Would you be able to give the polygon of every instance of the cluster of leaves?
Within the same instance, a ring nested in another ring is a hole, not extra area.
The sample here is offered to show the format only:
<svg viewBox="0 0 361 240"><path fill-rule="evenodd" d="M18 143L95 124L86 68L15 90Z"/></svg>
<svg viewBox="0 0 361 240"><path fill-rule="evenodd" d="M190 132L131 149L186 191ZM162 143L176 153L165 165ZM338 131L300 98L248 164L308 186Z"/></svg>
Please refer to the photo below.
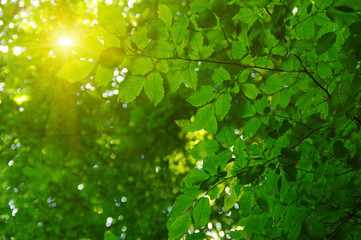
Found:
<svg viewBox="0 0 361 240"><path fill-rule="evenodd" d="M329 0L308 1L304 0L272 1L268 0L258 1L196 0L192 1L142 2L138 7L146 9L136 27L132 28L121 14L123 8L115 4L99 8L96 29L76 48L73 58L63 65L56 76L75 84L88 82L90 75L98 88L110 86L115 68L123 67L129 71L119 86L118 102L130 104L135 120L140 114L143 118L138 126L143 130L144 121L150 121L152 138L139 139L140 132L133 133L133 142L140 141L136 146L127 145L114 149L123 153L150 144L158 151L165 145L170 148L158 157L164 157L182 141L173 142L172 131L162 130L173 120L182 132L195 134L201 130L207 135L185 154L200 163L185 176L181 191L168 215L169 219L167 225L169 239L206 239L213 233L207 223L222 222L224 234L233 239L357 239L361 238L361 182L360 177L361 159L358 150L361 146L360 128L361 124L360 99L361 21L359 1ZM151 119L144 117L145 110L159 113ZM162 119L162 124L157 125L157 116ZM158 9L147 16L149 9ZM153 104L154 108L150 107L145 98ZM176 108L182 109L177 115Z"/></svg>

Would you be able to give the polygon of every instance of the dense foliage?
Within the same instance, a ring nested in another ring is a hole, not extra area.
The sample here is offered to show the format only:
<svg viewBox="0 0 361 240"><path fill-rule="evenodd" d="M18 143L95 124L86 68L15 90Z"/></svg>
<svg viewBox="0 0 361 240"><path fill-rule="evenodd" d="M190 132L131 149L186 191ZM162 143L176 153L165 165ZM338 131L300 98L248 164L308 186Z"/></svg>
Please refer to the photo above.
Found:
<svg viewBox="0 0 361 240"><path fill-rule="evenodd" d="M358 151L361 147L361 16L361 2L357 0L292 0L282 1L260 0L157 0L126 1L48 0L2 0L0 15L0 165L0 239L208 239L361 239L361 157Z"/></svg>

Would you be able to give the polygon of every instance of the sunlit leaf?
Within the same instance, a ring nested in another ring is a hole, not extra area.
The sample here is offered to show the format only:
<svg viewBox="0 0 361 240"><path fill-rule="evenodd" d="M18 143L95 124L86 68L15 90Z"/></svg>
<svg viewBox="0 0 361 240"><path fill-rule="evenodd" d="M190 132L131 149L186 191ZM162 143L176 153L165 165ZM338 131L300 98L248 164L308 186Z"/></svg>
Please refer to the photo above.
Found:
<svg viewBox="0 0 361 240"><path fill-rule="evenodd" d="M232 97L228 91L227 93L221 94L217 99L214 104L215 109L215 113L218 119L221 120L226 116L230 109L231 105Z"/></svg>
<svg viewBox="0 0 361 240"><path fill-rule="evenodd" d="M234 139L235 135L234 131L229 127L227 125L220 130L216 136L216 138L224 147L228 148L232 146L233 144Z"/></svg>
<svg viewBox="0 0 361 240"><path fill-rule="evenodd" d="M205 158L210 156L218 151L219 147L216 141L212 140L203 140L195 145L194 149L191 150L193 156L198 159L201 158Z"/></svg>
<svg viewBox="0 0 361 240"><path fill-rule="evenodd" d="M195 185L199 184L205 180L210 176L205 172L196 168L194 169L192 169L184 179L184 182L188 185ZM182 202L184 200L183 198Z"/></svg>
<svg viewBox="0 0 361 240"><path fill-rule="evenodd" d="M212 77L213 81L217 84L219 85L222 84L223 81L227 80L231 80L230 74L225 69L221 67L216 69L215 69L213 74Z"/></svg>
<svg viewBox="0 0 361 240"><path fill-rule="evenodd" d="M168 26L166 27L170 27L170 26L172 22L172 14L170 10L167 5L161 4L159 4L158 7L158 17L164 21L164 23Z"/></svg>
<svg viewBox="0 0 361 240"><path fill-rule="evenodd" d="M195 228L199 228L207 224L209 220L211 212L210 207L209 199L205 197L204 197L200 199L196 205L192 213L192 215L194 223Z"/></svg>
<svg viewBox="0 0 361 240"><path fill-rule="evenodd" d="M183 195L178 196L172 209L170 213L169 214L170 217L173 218L178 216L183 213L189 208L193 205L194 201L194 197L192 196L183 194ZM192 185L191 183L190 185Z"/></svg>
<svg viewBox="0 0 361 240"><path fill-rule="evenodd" d="M119 90L119 99L124 102L130 102L134 100L139 95L143 88L145 84L146 80L143 76L131 76L122 81L120 85Z"/></svg>
<svg viewBox="0 0 361 240"><path fill-rule="evenodd" d="M173 221L171 223L168 227L169 233L169 239L176 239L180 237L187 231L190 226L192 221L191 217L191 213L185 213L185 214L177 218Z"/></svg>
<svg viewBox="0 0 361 240"><path fill-rule="evenodd" d="M198 110L195 116L195 125L197 130L201 130L204 129L211 134L215 134L217 131L218 127L217 120L215 116L213 104L209 104L203 107Z"/></svg>
<svg viewBox="0 0 361 240"><path fill-rule="evenodd" d="M205 104L214 99L217 95L214 88L210 86L202 86L199 90L195 91L192 95L187 98L187 101L193 105L194 106L201 106Z"/></svg>
<svg viewBox="0 0 361 240"><path fill-rule="evenodd" d="M59 71L56 76L59 78L62 78L68 80L68 81L73 83L74 82L81 81L88 76L91 72L94 66L92 63L86 60L72 60L68 62L59 70Z"/></svg>
<svg viewBox="0 0 361 240"><path fill-rule="evenodd" d="M237 196L235 191L231 191L233 192L229 195L226 195L224 201L225 210L227 211L232 208L235 204L237 200Z"/></svg>
<svg viewBox="0 0 361 240"><path fill-rule="evenodd" d="M243 129L243 134L245 138L250 138L257 132L261 125L261 119L259 118L251 118L245 125Z"/></svg>
<svg viewBox="0 0 361 240"><path fill-rule="evenodd" d="M245 95L250 99L254 99L258 96L259 92L258 88L253 84L247 83L245 83L241 85L241 88Z"/></svg>

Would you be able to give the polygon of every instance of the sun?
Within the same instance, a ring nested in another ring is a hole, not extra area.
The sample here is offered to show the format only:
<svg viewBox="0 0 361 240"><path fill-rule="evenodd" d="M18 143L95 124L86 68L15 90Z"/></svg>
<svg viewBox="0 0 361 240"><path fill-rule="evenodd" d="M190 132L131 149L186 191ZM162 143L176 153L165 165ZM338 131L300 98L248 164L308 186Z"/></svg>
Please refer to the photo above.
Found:
<svg viewBox="0 0 361 240"><path fill-rule="evenodd" d="M69 46L73 44L73 40L69 38L61 38L56 42L59 44L63 46Z"/></svg>

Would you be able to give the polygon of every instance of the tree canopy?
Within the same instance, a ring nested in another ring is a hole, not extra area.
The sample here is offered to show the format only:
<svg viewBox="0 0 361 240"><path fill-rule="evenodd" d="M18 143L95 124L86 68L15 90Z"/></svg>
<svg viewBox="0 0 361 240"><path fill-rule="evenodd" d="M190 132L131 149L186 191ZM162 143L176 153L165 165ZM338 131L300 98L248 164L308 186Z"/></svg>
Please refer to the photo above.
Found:
<svg viewBox="0 0 361 240"><path fill-rule="evenodd" d="M186 239L361 239L361 135L361 2L357 0L183 0L103 0L1 0L0 9L0 239L107 239Z"/></svg>

